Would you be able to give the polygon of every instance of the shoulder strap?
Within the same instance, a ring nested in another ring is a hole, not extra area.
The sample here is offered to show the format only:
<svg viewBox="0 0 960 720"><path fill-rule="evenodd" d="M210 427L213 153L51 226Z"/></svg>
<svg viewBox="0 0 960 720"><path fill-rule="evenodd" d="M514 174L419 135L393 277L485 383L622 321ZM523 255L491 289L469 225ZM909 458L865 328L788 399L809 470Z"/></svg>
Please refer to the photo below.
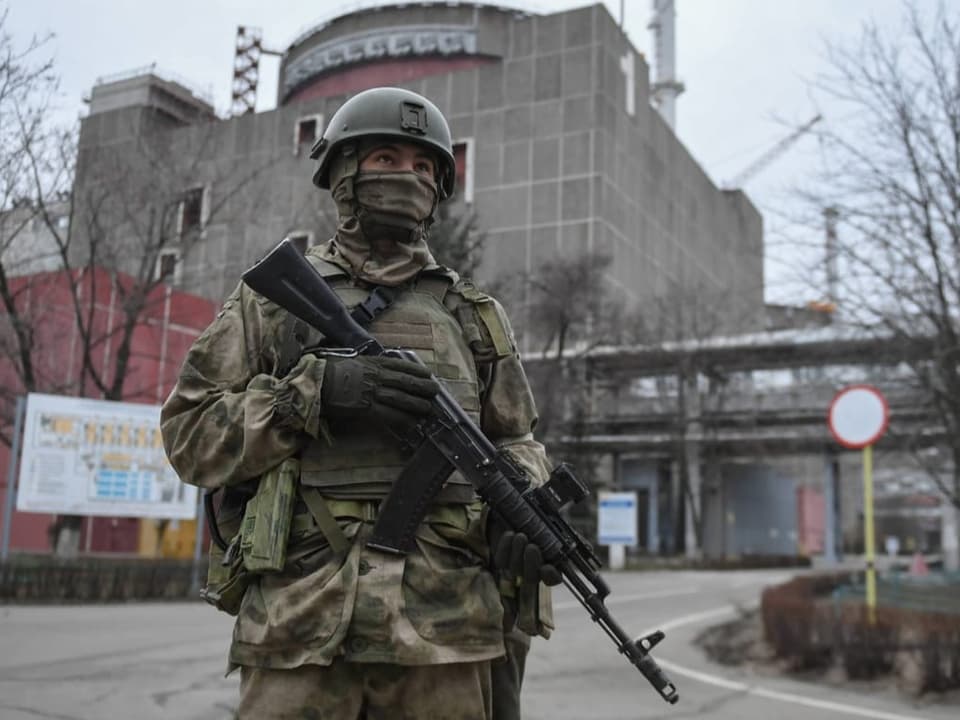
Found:
<svg viewBox="0 0 960 720"><path fill-rule="evenodd" d="M471 281L462 279L453 286L453 292L460 296L472 307L479 322L492 344L496 357L504 357L510 355L514 352L514 344L512 340L512 334L494 299L489 295L479 290Z"/></svg>
<svg viewBox="0 0 960 720"><path fill-rule="evenodd" d="M417 279L415 286L415 290L430 295L436 299L438 303L445 305L445 299L448 292L454 284L453 279L447 275L441 274L423 273Z"/></svg>

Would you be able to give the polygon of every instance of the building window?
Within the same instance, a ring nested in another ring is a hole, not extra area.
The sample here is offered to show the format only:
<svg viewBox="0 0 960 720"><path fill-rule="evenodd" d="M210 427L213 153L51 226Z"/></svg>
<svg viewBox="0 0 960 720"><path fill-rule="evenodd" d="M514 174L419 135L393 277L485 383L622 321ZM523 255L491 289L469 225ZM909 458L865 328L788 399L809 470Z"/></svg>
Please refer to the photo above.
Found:
<svg viewBox="0 0 960 720"><path fill-rule="evenodd" d="M202 186L185 191L180 204L179 233L182 237L192 232L198 232L202 230L206 220L207 206L207 189Z"/></svg>
<svg viewBox="0 0 960 720"><path fill-rule="evenodd" d="M468 138L453 144L453 153L456 166L454 197L460 198L467 203L473 203L473 172L474 142L472 138Z"/></svg>
<svg viewBox="0 0 960 720"><path fill-rule="evenodd" d="M323 115L312 115L298 118L295 126L294 135L294 155L298 156L307 154L319 137L322 129L323 119Z"/></svg>
<svg viewBox="0 0 960 720"><path fill-rule="evenodd" d="M180 254L179 250L173 249L162 249L158 255L155 268L155 280L162 281L175 281L179 278L180 262Z"/></svg>
<svg viewBox="0 0 960 720"><path fill-rule="evenodd" d="M301 254L305 254L307 250L312 244L312 233L308 232L298 232L300 231L288 234L287 238L290 242Z"/></svg>

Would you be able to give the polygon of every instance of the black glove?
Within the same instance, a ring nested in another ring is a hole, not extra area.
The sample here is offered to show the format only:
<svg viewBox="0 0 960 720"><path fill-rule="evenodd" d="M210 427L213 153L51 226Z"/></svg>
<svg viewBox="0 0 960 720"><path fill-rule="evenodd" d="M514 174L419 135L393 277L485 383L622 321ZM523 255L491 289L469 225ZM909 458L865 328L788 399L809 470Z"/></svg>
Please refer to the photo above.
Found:
<svg viewBox="0 0 960 720"><path fill-rule="evenodd" d="M500 535L493 550L494 565L499 577L517 586L524 585L535 585L540 582L550 586L558 585L562 580L561 574L555 566L544 561L539 547L528 540L525 534L507 530Z"/></svg>
<svg viewBox="0 0 960 720"><path fill-rule="evenodd" d="M328 419L347 419L372 418L394 429L403 430L431 412L431 400L439 391L439 386L427 368L415 362L400 358L380 356L336 357L326 357L321 394L321 414Z"/></svg>
<svg viewBox="0 0 960 720"><path fill-rule="evenodd" d="M526 534L503 529L495 520L491 526L491 542L494 570L499 582L501 598L504 610L503 630L508 633L517 623L518 613L521 601L531 602L530 598L535 598L539 582L552 586L562 583L562 576L555 566L544 561L539 547L528 541Z"/></svg>

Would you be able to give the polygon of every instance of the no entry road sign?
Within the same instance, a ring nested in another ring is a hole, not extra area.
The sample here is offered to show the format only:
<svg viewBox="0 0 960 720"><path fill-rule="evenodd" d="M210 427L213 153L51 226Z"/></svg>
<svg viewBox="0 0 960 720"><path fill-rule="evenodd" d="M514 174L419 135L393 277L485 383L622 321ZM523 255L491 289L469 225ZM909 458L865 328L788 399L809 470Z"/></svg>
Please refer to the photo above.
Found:
<svg viewBox="0 0 960 720"><path fill-rule="evenodd" d="M828 415L828 425L833 436L840 444L849 449L861 449L874 444L884 434L889 422L889 409L886 399L875 387L868 385L854 385L841 390L834 398L830 405Z"/></svg>

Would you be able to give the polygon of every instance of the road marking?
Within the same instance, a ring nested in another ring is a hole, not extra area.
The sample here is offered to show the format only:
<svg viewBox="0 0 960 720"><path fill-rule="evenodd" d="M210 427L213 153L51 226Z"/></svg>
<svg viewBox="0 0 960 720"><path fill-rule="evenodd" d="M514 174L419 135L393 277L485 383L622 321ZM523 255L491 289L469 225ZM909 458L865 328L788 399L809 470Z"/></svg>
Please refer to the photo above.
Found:
<svg viewBox="0 0 960 720"><path fill-rule="evenodd" d="M657 599L661 598L695 594L700 592L700 586L691 586L686 588L650 592L619 596L609 596L604 605L609 606L622 604L639 600ZM566 601L553 604L553 610L562 610L583 607L579 601L574 600L572 601Z"/></svg>
<svg viewBox="0 0 960 720"><path fill-rule="evenodd" d="M731 587L735 588L739 588L755 584L774 585L782 583L791 578L791 575L781 575L779 576L751 576L745 577L735 580L731 583Z"/></svg>
<svg viewBox="0 0 960 720"><path fill-rule="evenodd" d="M658 659L659 665L672 673L729 690L755 696L844 714L881 720L930 720L918 716L904 715L866 708L843 703L815 699L795 694L769 690L690 669L662 659Z"/></svg>
<svg viewBox="0 0 960 720"><path fill-rule="evenodd" d="M717 608L687 615L676 618L644 631L644 635L648 634L656 629L666 632L685 625L693 624L738 612L738 608L733 605L728 605Z"/></svg>
<svg viewBox="0 0 960 720"><path fill-rule="evenodd" d="M658 659L658 663L665 669L675 674L729 690L755 696L838 713L882 720L929 720L919 717L870 709L845 703L821 700L796 694L770 690L691 669L663 659ZM662 624L660 628L665 631L685 625L693 624L726 615L735 614L740 610L736 607L730 605L680 617ZM641 634L648 634L649 630Z"/></svg>

